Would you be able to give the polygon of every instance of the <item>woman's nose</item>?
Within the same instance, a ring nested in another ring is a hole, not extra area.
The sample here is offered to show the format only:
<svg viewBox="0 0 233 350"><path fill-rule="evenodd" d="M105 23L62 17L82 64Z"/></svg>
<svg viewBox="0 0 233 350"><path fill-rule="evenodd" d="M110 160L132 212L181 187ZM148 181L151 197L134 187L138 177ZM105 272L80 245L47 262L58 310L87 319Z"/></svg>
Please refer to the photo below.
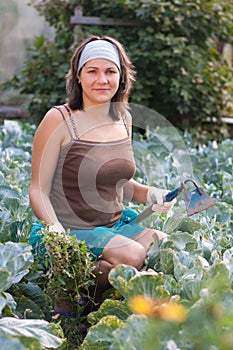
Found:
<svg viewBox="0 0 233 350"><path fill-rule="evenodd" d="M105 73L99 73L98 79L98 83L99 82L103 84L107 83L108 81L108 80Z"/></svg>

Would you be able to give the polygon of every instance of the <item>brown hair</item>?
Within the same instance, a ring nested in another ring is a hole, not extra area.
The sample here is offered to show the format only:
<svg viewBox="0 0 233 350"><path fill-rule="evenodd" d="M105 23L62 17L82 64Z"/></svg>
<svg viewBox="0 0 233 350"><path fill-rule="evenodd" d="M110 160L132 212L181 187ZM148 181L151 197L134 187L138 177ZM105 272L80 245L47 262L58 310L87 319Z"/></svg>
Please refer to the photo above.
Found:
<svg viewBox="0 0 233 350"><path fill-rule="evenodd" d="M76 49L71 59L70 68L66 76L66 88L68 96L67 101L70 108L74 110L83 110L83 106L82 89L81 85L78 81L78 65L81 53L86 44L92 41L97 40L105 40L113 44L117 49L119 54L121 66L121 73L120 78L119 87L116 93L112 98L111 102L122 102L120 103L111 103L110 110L111 117L115 120L119 120L120 116L125 112L125 109L129 109L128 106L128 100L130 91L132 87L132 84L135 79L136 72L134 67L132 63L127 55L123 46L115 39L111 37L107 36L100 37L93 35L83 41Z"/></svg>

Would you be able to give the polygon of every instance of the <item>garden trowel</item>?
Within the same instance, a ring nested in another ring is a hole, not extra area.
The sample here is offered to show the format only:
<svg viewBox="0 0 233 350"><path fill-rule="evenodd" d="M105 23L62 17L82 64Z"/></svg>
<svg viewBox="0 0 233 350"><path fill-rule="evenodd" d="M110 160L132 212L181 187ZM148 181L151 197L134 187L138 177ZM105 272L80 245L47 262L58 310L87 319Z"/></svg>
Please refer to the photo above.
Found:
<svg viewBox="0 0 233 350"><path fill-rule="evenodd" d="M181 183L180 187L179 187L172 191L168 193L165 197L165 201L169 202L176 198L184 189L185 193L184 199L186 207L187 215L191 216L204 210L208 209L216 204L214 200L205 193L203 189L198 186L192 179L188 179ZM152 206L153 208L153 204L152 204L139 214L130 224L135 224L139 223L153 213ZM194 190L190 191L187 190L186 185L187 182L190 182L194 184L195 188Z"/></svg>

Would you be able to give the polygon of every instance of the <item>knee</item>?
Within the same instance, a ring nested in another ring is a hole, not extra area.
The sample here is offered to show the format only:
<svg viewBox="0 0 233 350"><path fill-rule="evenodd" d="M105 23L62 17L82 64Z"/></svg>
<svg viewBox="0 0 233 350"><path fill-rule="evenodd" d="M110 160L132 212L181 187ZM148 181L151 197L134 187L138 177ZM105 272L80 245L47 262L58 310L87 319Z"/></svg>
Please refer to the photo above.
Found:
<svg viewBox="0 0 233 350"><path fill-rule="evenodd" d="M120 264L124 264L132 266L138 269L138 271L142 267L146 257L146 251L144 247L140 244L136 242L135 242L130 245L123 248L122 249L117 260L118 260L116 265Z"/></svg>

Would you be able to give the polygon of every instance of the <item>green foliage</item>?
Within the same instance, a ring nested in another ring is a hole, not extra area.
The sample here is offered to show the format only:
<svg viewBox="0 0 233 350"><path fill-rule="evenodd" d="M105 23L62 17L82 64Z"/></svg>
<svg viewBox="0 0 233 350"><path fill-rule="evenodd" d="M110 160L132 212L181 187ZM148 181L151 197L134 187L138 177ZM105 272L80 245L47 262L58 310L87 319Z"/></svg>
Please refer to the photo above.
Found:
<svg viewBox="0 0 233 350"><path fill-rule="evenodd" d="M129 310L128 303L124 300L118 300L106 299L101 305L99 309L95 312L90 313L88 316L88 322L92 325L96 324L96 323L106 315L110 315L115 316L120 320L125 321L131 313L130 308Z"/></svg>
<svg viewBox="0 0 233 350"><path fill-rule="evenodd" d="M41 350L41 346L39 341L36 339L23 336L20 336L13 338L14 337L10 338L9 336L5 335L1 335L0 337L1 341L0 346L0 350L4 350L10 346L10 349L13 350Z"/></svg>
<svg viewBox="0 0 233 350"><path fill-rule="evenodd" d="M98 349L100 342L105 350L132 349L177 349L179 348L196 350L213 346L225 350L230 350L233 344L232 333L233 326L232 317L232 279L223 264L216 263L209 269L205 266L205 283L201 285L200 281L195 281L194 268L190 269L190 278L182 277L185 281L190 282L190 286L186 283L185 288L189 288L189 295L187 290L184 298L180 294L180 301L189 309L186 320L180 321L166 321L158 316L148 317L133 314L127 315L122 320L122 314L119 310L119 301L113 301L110 309L109 302L105 301L102 305L100 310L89 315L89 320L97 323L91 327L80 349ZM118 281L123 281L129 267L121 265L111 271L111 282L118 284ZM140 277L149 276L147 286L151 285L151 289L156 287L151 277L153 275L150 271L139 274L137 284L141 284ZM167 281L167 275L159 273L161 283L168 296L169 292ZM195 300L193 299L187 303L185 299L188 295L194 296L195 292ZM147 287L143 292L144 297L148 298ZM179 300L179 296L175 295L170 300ZM127 297L126 302L130 300L131 295ZM114 302L116 313L113 314L114 306ZM136 288L135 294L136 296L138 291ZM202 329L206 329L205 333Z"/></svg>
<svg viewBox="0 0 233 350"><path fill-rule="evenodd" d="M58 348L62 345L62 340L53 334L53 330L49 323L43 320L21 320L11 317L6 317L1 319L0 320L0 338L3 337L3 338L7 336L5 339L5 343L8 348L12 349L11 344L16 344L21 346L20 349L34 349L33 344L37 347L34 348L39 350L43 349Z"/></svg>
<svg viewBox="0 0 233 350"><path fill-rule="evenodd" d="M18 243L18 244L8 241L5 245L1 243L0 246L0 253L1 269L2 275L0 287L0 291L5 291L10 288L13 283L17 283L29 272L28 268L33 263L33 259L30 246Z"/></svg>
<svg viewBox="0 0 233 350"><path fill-rule="evenodd" d="M105 350L109 349L109 347L112 341L112 336L113 332L121 326L123 325L123 321L122 323L116 316L110 315L109 316L103 317L99 323L92 328L88 334L82 345L81 344L80 349L85 350L93 348L93 349L97 348L97 347L102 349Z"/></svg>
<svg viewBox="0 0 233 350"><path fill-rule="evenodd" d="M164 299L169 296L167 292L162 287L162 282L161 275L151 271L151 273L138 272L136 269L129 266L120 265L114 269L110 271L109 278L110 283L119 291L121 295L128 299L134 295L138 295L143 294L150 297L154 297Z"/></svg>
<svg viewBox="0 0 233 350"><path fill-rule="evenodd" d="M156 184L172 189L178 186L183 176L189 175L196 179L206 192L216 200L215 206L190 218L186 218L186 212L182 193L177 199L177 204L169 216L153 214L148 220L148 226L160 229L169 234L165 240L159 241L156 235L147 255L143 270L138 271L130 266L120 265L112 270L109 277L111 283L115 290L114 297L106 299L98 310L88 315L89 331L79 349L138 349L157 350L172 349L195 350L216 348L223 350L232 350L233 312L232 296L233 290L233 248L232 167L233 141L228 139L220 143L210 142L196 147L189 133L183 135L172 128L166 127L167 135L163 129L149 130L147 139L140 139L139 135L134 136L135 157L139 165L136 177L139 181ZM61 328L62 322L59 318L51 325L51 304L43 291L49 284L52 298L61 295L67 297L66 291L74 288L76 292L72 295L68 293L78 312L81 291L92 284L93 263L84 245L73 237L49 233L46 239L47 248L51 247L51 268L46 277L33 262L31 249L28 245L28 231L22 235L15 236L15 227L11 225L8 233L2 225L0 252L0 349L32 349L59 348L63 334ZM30 144L35 128L15 122L5 122L0 130L1 148L1 183L0 190L1 200L0 211L5 214L8 205L20 195L23 188L29 184L30 172ZM187 317L184 321L163 319L155 312L151 317L134 313L130 307L130 301L139 294L147 300L175 302L187 310ZM20 223L25 222L31 223L33 218L31 212L25 209L20 213L21 207L15 207L11 213ZM78 332L74 332L72 340L64 345L70 350L78 336ZM144 206L135 205L133 209L142 210ZM77 330L77 320L71 325ZM12 237L21 243L10 242ZM28 193L23 200L28 203ZM114 299L117 293L120 298Z"/></svg>
<svg viewBox="0 0 233 350"><path fill-rule="evenodd" d="M32 116L37 117L41 117L48 109L48 105L52 106L59 104L61 100L65 95L65 76L68 69L70 50L66 48L65 40L53 43L46 41L44 37L40 36L35 39L34 47L29 50L30 59L27 62L26 67L22 70L18 76L13 77L12 84L17 88L19 88L21 93L29 96L29 103L28 108Z"/></svg>
<svg viewBox="0 0 233 350"><path fill-rule="evenodd" d="M232 89L232 71L223 60L218 49L221 43L232 43L233 31L233 6L232 1L218 0L213 1L197 0L188 2L184 0L170 1L154 0L150 1L138 0L120 0L111 2L107 0L65 1L56 1L32 0L30 4L37 9L56 30L54 43L46 41L42 38L37 38L24 69L11 83L23 93L30 94L29 109L32 115L41 120L43 115L52 105L63 103L65 95L65 84L64 79L75 42L73 42L76 34L80 40L90 34L109 35L118 38L124 45L129 55L137 68L137 80L131 98L131 102L150 107L164 115L175 125L182 129L196 127L191 131L197 135L204 133L210 138L214 137L220 139L225 135L221 118L224 114L232 113L233 94ZM82 6L84 16L112 17L138 20L139 26L125 27L85 25L71 30L69 23L76 6ZM214 128L210 122L215 120Z"/></svg>
<svg viewBox="0 0 233 350"><path fill-rule="evenodd" d="M11 294L5 292L11 287L18 284L28 273L29 269L33 262L33 258L31 250L31 246L20 243L14 243L10 241L4 244L0 243L0 324L0 335L1 343L0 348L2 349L4 343L5 348L14 349L32 349L53 348L58 348L62 343L62 339L58 338L54 333L51 326L47 321L41 320L34 320L18 319L16 313L17 305ZM21 310L31 311L30 308L32 304L29 299L20 299L26 303ZM24 311L23 318L26 316ZM37 306L37 312L40 311ZM30 287L25 285L25 288Z"/></svg>
<svg viewBox="0 0 233 350"><path fill-rule="evenodd" d="M46 286L47 295L51 306L56 315L54 316L55 322L58 322L62 327L69 344L77 345L83 341L83 336L79 329L79 323L86 322L86 318L82 314L87 302L94 303L89 290L94 287L95 281L94 269L95 269L94 261L84 242L78 240L76 236L72 236L65 233L48 232L45 228L43 241L45 245L46 249L48 264L49 268L46 274L47 281ZM62 315L63 312L67 313L67 317Z"/></svg>
<svg viewBox="0 0 233 350"><path fill-rule="evenodd" d="M59 301L60 300L70 300L77 306L79 306L79 299L82 292L82 295L88 294L89 287L94 284L94 273L93 273L95 266L90 253L84 243L76 238L76 236L67 235L66 233L62 233L50 232L44 229L44 236L43 240L45 244L46 248L48 261L51 269L48 272L49 277L47 286L51 299Z"/></svg>
<svg viewBox="0 0 233 350"><path fill-rule="evenodd" d="M132 315L128 318L127 323L121 322L116 316L110 315L101 319L98 324L92 327L80 348L80 350L97 349L99 345L100 347L105 350L112 348L113 349L143 349L142 344L145 334L145 321L144 317ZM141 336L140 339L140 341L138 337L134 338L134 337L139 331ZM129 337L129 341L125 340Z"/></svg>
<svg viewBox="0 0 233 350"><path fill-rule="evenodd" d="M31 222L33 217L31 209L29 205L28 190L30 179L30 167L32 138L34 133L35 127L28 124L21 124L14 121L5 120L3 125L0 126L0 178L1 182L0 193L0 242L6 242L9 240L15 242L28 240Z"/></svg>

